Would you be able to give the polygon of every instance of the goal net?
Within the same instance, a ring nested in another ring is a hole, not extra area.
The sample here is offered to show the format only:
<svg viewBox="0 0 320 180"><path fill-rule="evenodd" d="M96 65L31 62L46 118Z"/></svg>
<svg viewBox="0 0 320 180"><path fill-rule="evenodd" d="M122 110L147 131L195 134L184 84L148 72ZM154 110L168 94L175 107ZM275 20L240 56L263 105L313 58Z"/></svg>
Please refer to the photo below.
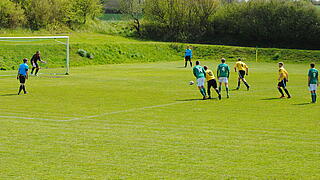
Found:
<svg viewBox="0 0 320 180"><path fill-rule="evenodd" d="M32 56L37 52L35 51L40 51L40 56L43 63L38 62L40 69L39 74L69 74L69 36L47 36L45 37L0 37L0 76L8 76L15 73L14 70L17 70L18 66L22 63L24 58L27 58L29 61L28 65L30 70L32 67L31 61Z"/></svg>

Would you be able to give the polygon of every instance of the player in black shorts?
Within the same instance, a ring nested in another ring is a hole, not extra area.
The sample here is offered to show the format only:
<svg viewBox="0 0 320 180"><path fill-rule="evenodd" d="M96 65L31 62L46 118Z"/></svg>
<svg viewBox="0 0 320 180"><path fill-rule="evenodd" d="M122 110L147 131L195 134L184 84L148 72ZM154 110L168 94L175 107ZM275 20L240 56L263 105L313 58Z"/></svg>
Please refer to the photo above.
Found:
<svg viewBox="0 0 320 180"><path fill-rule="evenodd" d="M238 76L239 74L238 81L238 85L236 89L238 90L240 89L240 85L241 81L244 83L247 88L248 91L250 87L245 78L246 75L248 75L248 69L249 69L247 65L239 58L234 67L235 72L237 72L238 69Z"/></svg>
<svg viewBox="0 0 320 180"><path fill-rule="evenodd" d="M46 62L41 60L40 51L36 51L36 54L33 55L31 59L31 63L32 67L31 76L36 68L35 75L36 76L37 76L37 72L38 74L40 68L38 62L39 61L43 63L44 63Z"/></svg>
<svg viewBox="0 0 320 180"><path fill-rule="evenodd" d="M221 100L221 95L217 87L217 83L214 75L212 71L210 69L209 70L207 66L204 66L204 68L206 72L207 88L207 92L209 97L207 98L211 99L211 87L217 92L219 100Z"/></svg>
<svg viewBox="0 0 320 180"><path fill-rule="evenodd" d="M191 48L188 46L185 52L185 57L184 55L185 59L185 67L187 67L187 63L189 60L191 68L192 66L192 54L193 56Z"/></svg>
<svg viewBox="0 0 320 180"><path fill-rule="evenodd" d="M23 63L19 65L18 73L17 78L18 80L19 78L20 84L18 95L20 94L23 89L25 95L27 92L25 86L26 79L28 79L28 64L27 66L28 59L24 58L26 59L23 59Z"/></svg>

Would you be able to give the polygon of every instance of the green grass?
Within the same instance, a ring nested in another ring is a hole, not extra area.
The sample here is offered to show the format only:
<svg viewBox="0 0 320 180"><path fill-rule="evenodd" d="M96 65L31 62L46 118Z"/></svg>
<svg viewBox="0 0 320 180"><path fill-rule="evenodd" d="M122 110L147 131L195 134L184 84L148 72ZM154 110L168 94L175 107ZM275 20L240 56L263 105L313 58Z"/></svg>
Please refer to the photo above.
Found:
<svg viewBox="0 0 320 180"><path fill-rule="evenodd" d="M29 94L17 96L18 82L12 77L1 77L0 104L1 113L0 140L0 179L171 179L320 179L320 169L319 104L311 104L306 80L307 64L285 64L290 74L288 88L292 95L293 99L276 99L279 95L276 88L277 68L275 63L258 63L248 62L251 74L246 78L253 88L249 92L243 88L238 91L231 91L231 98L226 100L224 90L222 100L198 100L201 96L195 86L189 86L188 81L194 80L190 68L181 68L183 62L159 62L155 63L125 64L79 67L71 69L72 75L59 78L47 76L31 77L26 84ZM231 90L236 86L236 73L232 73L230 80ZM202 63L216 68L218 61L207 61Z"/></svg>

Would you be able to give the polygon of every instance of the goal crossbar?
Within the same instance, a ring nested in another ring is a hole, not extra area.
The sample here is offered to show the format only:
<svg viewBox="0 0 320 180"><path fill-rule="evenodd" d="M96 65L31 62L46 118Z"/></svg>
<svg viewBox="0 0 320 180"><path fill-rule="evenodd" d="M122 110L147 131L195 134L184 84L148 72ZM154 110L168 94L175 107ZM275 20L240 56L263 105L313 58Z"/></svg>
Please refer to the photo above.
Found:
<svg viewBox="0 0 320 180"><path fill-rule="evenodd" d="M35 36L33 37L0 37L0 41L3 40L11 40L28 39L66 39L66 43L63 43L59 41L59 43L64 44L66 47L66 73L64 74L68 75L69 73L69 63L70 59L69 58L70 52L69 48L70 50L69 41L69 36Z"/></svg>
<svg viewBox="0 0 320 180"><path fill-rule="evenodd" d="M36 36L34 37L0 37L0 39L69 39L69 36Z"/></svg>

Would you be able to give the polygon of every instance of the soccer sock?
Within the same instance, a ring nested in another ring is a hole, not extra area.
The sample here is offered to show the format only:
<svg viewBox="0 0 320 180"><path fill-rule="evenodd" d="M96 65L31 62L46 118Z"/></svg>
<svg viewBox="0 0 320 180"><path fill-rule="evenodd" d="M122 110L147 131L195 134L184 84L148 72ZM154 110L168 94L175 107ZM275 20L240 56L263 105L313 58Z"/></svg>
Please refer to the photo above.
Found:
<svg viewBox="0 0 320 180"><path fill-rule="evenodd" d="M240 80L238 80L238 84L237 88L240 88Z"/></svg>
<svg viewBox="0 0 320 180"><path fill-rule="evenodd" d="M185 61L185 67L187 67L187 61Z"/></svg>
<svg viewBox="0 0 320 180"><path fill-rule="evenodd" d="M23 88L24 93L26 93L26 90L25 85L22 85L22 90Z"/></svg>
<svg viewBox="0 0 320 180"><path fill-rule="evenodd" d="M220 94L220 93L218 89L215 89L215 91L216 91L219 96Z"/></svg>
<svg viewBox="0 0 320 180"><path fill-rule="evenodd" d="M190 60L190 65L192 68L192 62Z"/></svg>
<svg viewBox="0 0 320 180"><path fill-rule="evenodd" d="M284 89L284 90L288 97L291 97L287 89Z"/></svg>
<svg viewBox="0 0 320 180"><path fill-rule="evenodd" d="M221 87L220 85L218 91L219 89L219 94L221 91Z"/></svg>
<svg viewBox="0 0 320 180"><path fill-rule="evenodd" d="M314 93L311 94L312 100L312 102L316 102L316 94Z"/></svg>
<svg viewBox="0 0 320 180"><path fill-rule="evenodd" d="M20 85L18 94L20 94L21 90L23 89L22 85Z"/></svg>
<svg viewBox="0 0 320 180"><path fill-rule="evenodd" d="M33 74L35 67L33 67L31 73L32 74Z"/></svg>
<svg viewBox="0 0 320 180"><path fill-rule="evenodd" d="M282 96L284 96L284 94L281 88L278 88L278 89Z"/></svg>
<svg viewBox="0 0 320 180"><path fill-rule="evenodd" d="M203 96L204 96L203 89L201 87L200 92L202 95Z"/></svg>
<svg viewBox="0 0 320 180"><path fill-rule="evenodd" d="M248 89L249 87L249 86L247 82L244 82L245 85Z"/></svg>
<svg viewBox="0 0 320 180"><path fill-rule="evenodd" d="M211 97L211 92L209 88L208 87L207 92L209 97Z"/></svg>
<svg viewBox="0 0 320 180"><path fill-rule="evenodd" d="M206 96L206 92L205 88L202 88L204 95L205 96Z"/></svg>
<svg viewBox="0 0 320 180"><path fill-rule="evenodd" d="M227 95L229 98L229 87L228 86L226 87Z"/></svg>
<svg viewBox="0 0 320 180"><path fill-rule="evenodd" d="M36 69L35 75L37 75L37 74L39 70L40 69Z"/></svg>

